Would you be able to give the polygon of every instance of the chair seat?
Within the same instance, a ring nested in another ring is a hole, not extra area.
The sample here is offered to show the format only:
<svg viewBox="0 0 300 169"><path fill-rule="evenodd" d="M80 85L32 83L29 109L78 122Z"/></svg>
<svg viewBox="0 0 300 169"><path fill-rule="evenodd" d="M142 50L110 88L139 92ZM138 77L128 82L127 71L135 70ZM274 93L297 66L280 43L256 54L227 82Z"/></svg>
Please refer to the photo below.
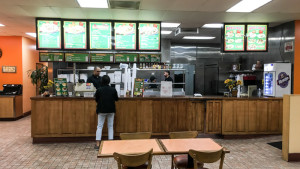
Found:
<svg viewBox="0 0 300 169"><path fill-rule="evenodd" d="M148 165L147 163L144 164L140 166L134 167L129 167L123 166L123 169L147 169Z"/></svg>
<svg viewBox="0 0 300 169"><path fill-rule="evenodd" d="M174 162L175 167L181 169L187 169L188 165L188 155L184 154L186 155L181 155L175 156L173 160ZM203 164L199 163L198 164L198 169L206 169L208 168L203 168Z"/></svg>

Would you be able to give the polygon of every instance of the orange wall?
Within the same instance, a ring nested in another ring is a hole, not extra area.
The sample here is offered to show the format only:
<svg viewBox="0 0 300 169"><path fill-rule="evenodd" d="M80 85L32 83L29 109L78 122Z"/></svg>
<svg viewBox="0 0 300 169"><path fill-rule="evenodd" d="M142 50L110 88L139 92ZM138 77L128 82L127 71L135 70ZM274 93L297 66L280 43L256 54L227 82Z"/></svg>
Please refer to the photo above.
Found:
<svg viewBox="0 0 300 169"><path fill-rule="evenodd" d="M1 58L0 59L0 69L1 67L0 74L0 90L3 90L2 84L22 84L23 79L22 62L22 37L18 36L3 36L1 37L0 38L0 47L2 50L3 54ZM2 66L16 66L16 69L17 73L3 73L2 70Z"/></svg>
<svg viewBox="0 0 300 169"><path fill-rule="evenodd" d="M27 70L32 70L36 68L36 63L40 62L39 61L39 57L38 52L39 51L35 50L35 41L27 38L22 37L22 56L23 80L23 113L27 112L31 110L31 102L30 97L35 96L36 94L36 87L31 83L31 79L29 78L27 72L29 71Z"/></svg>
<svg viewBox="0 0 300 169"><path fill-rule="evenodd" d="M294 63L294 94L300 94L300 21L298 20L299 21L295 21L295 46Z"/></svg>

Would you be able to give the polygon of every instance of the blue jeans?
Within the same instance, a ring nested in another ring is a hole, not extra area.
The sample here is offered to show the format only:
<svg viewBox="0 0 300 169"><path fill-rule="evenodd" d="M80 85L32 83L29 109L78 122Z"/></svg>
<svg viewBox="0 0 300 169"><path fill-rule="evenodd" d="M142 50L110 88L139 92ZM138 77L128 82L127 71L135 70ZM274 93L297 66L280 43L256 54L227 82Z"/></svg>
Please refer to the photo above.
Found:
<svg viewBox="0 0 300 169"><path fill-rule="evenodd" d="M108 134L108 138L109 140L113 140L114 131L113 130L114 117L114 113L98 113L98 122L96 134L96 140L99 141L101 140L102 135L102 131L105 120L106 116L107 118Z"/></svg>

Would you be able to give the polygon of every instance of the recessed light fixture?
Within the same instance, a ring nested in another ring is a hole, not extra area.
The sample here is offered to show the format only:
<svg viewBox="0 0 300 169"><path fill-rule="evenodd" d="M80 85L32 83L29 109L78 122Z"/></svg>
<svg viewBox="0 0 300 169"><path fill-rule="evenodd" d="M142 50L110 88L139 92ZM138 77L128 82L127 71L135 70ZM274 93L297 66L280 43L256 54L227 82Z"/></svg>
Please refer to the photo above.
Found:
<svg viewBox="0 0 300 169"><path fill-rule="evenodd" d="M173 32L171 31L161 31L161 34L171 34Z"/></svg>
<svg viewBox="0 0 300 169"><path fill-rule="evenodd" d="M77 1L80 6L80 7L85 8L108 8L108 0L77 0Z"/></svg>
<svg viewBox="0 0 300 169"><path fill-rule="evenodd" d="M34 37L36 37L36 33L25 33L28 35Z"/></svg>
<svg viewBox="0 0 300 169"><path fill-rule="evenodd" d="M201 27L203 28L220 28L224 25L223 24L217 23L214 23L210 24L206 24Z"/></svg>
<svg viewBox="0 0 300 169"><path fill-rule="evenodd" d="M203 36L184 36L183 39L189 39L202 40L206 40L215 39L215 37Z"/></svg>
<svg viewBox="0 0 300 169"><path fill-rule="evenodd" d="M6 25L0 24L0 26L4 26Z"/></svg>
<svg viewBox="0 0 300 169"><path fill-rule="evenodd" d="M227 12L251 12L260 7L268 3L273 0L243 0L241 1L226 11Z"/></svg>
<svg viewBox="0 0 300 169"><path fill-rule="evenodd" d="M163 22L161 25L161 27L163 27L168 28L166 27L171 28L176 28L182 23L167 23Z"/></svg>

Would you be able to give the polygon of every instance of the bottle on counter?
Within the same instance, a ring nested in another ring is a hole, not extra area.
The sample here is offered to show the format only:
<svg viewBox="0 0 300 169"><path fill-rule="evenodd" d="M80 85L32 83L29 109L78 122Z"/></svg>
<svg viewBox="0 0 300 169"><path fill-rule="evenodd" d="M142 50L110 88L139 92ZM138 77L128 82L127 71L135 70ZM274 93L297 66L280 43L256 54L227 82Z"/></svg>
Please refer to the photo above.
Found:
<svg viewBox="0 0 300 169"><path fill-rule="evenodd" d="M258 97L261 97L262 96L261 89L259 87L257 94Z"/></svg>

